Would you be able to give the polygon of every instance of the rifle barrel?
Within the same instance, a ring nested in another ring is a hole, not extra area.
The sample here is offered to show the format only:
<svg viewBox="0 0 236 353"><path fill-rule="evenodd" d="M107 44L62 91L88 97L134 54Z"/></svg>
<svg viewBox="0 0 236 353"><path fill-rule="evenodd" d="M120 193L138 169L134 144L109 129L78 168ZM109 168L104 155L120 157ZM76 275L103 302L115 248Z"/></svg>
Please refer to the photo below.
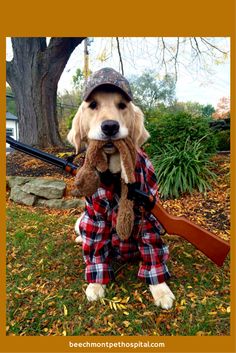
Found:
<svg viewBox="0 0 236 353"><path fill-rule="evenodd" d="M35 148L28 145L15 140L7 135L6 140L6 142L14 149L34 157L43 161L61 168L75 176L78 167L75 164L71 163L64 159L55 156L48 153Z"/></svg>

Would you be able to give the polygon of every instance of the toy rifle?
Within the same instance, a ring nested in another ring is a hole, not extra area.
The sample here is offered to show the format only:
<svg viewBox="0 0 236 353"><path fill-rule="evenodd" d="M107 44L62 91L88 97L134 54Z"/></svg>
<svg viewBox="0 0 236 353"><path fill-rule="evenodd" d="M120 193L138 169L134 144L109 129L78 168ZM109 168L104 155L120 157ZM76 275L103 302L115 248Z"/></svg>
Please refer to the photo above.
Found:
<svg viewBox="0 0 236 353"><path fill-rule="evenodd" d="M178 235L180 236L192 244L214 262L217 266L222 266L227 255L230 249L230 244L215 235L183 217L178 217L170 215L155 199L152 195L146 193L136 188L135 183L128 185L128 197L151 212L158 220L169 234ZM72 175L76 175L76 172L79 167L71 162L71 161L60 158L48 153L39 150L30 146L17 141L7 135L6 141L12 148L24 153L32 156L50 164L52 164L61 168Z"/></svg>

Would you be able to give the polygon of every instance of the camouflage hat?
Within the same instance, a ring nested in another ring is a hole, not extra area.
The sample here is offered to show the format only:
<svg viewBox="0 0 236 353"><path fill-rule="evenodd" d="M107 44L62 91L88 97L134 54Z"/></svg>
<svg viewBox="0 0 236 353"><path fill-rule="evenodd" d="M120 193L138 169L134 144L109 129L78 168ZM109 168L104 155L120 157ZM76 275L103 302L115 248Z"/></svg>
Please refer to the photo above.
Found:
<svg viewBox="0 0 236 353"><path fill-rule="evenodd" d="M133 98L130 86L128 80L118 72L111 68L102 68L91 75L85 87L83 95L83 99L86 101L89 97L92 92L98 87L104 85L111 85L116 87L122 91L130 102Z"/></svg>

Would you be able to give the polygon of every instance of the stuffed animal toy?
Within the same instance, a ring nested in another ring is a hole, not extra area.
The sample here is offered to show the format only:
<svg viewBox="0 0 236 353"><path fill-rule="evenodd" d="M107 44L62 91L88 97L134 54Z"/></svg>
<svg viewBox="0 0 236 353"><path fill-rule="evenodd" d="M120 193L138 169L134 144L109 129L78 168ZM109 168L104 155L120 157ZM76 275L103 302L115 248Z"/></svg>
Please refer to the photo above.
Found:
<svg viewBox="0 0 236 353"><path fill-rule="evenodd" d="M132 231L134 222L133 201L127 199L128 188L127 184L131 184L135 182L134 171L135 171L136 155L136 149L130 137L126 137L125 139L113 140L113 144L120 153L121 169L121 193L118 207L119 207L118 211L116 229L118 235L121 240L128 239ZM84 163L77 173L75 183L76 188L72 193L75 197L87 196L91 196L98 188L100 184L100 178L99 173L105 173L109 170L108 165L108 155L103 151L103 147L108 141L94 140L89 140L88 146Z"/></svg>

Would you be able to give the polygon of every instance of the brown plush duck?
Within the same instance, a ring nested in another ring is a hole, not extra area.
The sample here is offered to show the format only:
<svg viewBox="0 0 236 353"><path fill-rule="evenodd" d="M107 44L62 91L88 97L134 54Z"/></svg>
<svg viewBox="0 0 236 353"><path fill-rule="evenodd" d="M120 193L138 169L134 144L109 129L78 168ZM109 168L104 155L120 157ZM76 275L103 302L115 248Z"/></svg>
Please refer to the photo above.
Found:
<svg viewBox="0 0 236 353"><path fill-rule="evenodd" d="M120 154L121 168L121 193L117 218L116 231L121 240L128 239L132 231L134 222L133 201L127 199L128 188L127 184L135 182L135 175L134 177L136 158L136 149L130 137L126 137L128 138L112 141L113 145L116 147ZM105 172L109 169L108 158L102 147L107 143L107 141L93 140L89 140L88 147L86 152L85 161L82 167L78 170L75 181L76 189L72 192L74 196L80 197L85 196L89 197L97 190L100 185L100 180L99 173Z"/></svg>

